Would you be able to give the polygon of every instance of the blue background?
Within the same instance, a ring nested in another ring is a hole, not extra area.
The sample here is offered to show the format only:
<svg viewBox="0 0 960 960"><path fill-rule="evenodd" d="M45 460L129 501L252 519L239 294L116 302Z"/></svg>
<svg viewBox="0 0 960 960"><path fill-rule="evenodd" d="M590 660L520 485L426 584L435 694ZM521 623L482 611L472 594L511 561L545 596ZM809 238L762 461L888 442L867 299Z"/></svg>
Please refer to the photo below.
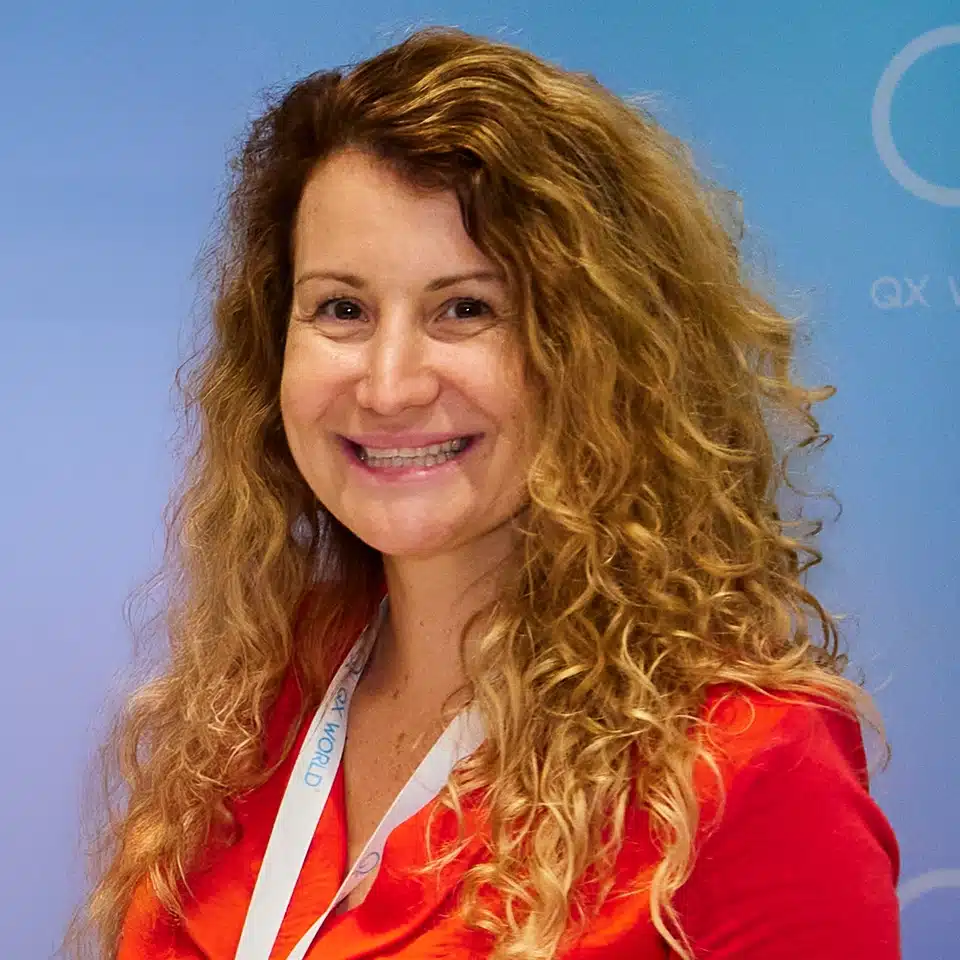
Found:
<svg viewBox="0 0 960 960"><path fill-rule="evenodd" d="M777 279L778 303L808 317L815 337L802 366L806 380L838 384L838 397L817 409L823 428L837 437L816 462L811 481L833 487L845 510L820 540L827 556L810 583L831 610L849 613L845 636L885 715L895 759L873 788L902 841L904 952L912 960L960 956L960 779L956 746L960 591L956 589L960 328L960 209L917 198L889 175L872 140L870 110L878 80L893 56L921 33L960 22L958 2L829 3L543 2L432 3L186 3L137 5L100 0L97 4L21 4L4 10L0 42L0 85L5 103L0 138L0 441L4 468L0 477L0 594L5 694L0 700L4 779L0 802L0 948L5 957L49 958L83 883L77 819L83 775L131 650L120 607L132 587L155 569L161 550L160 514L174 476L172 378L187 346L196 289L195 259L213 224L228 156L268 86L371 55L412 27L441 22L510 41L570 68L589 71L619 94L656 93L660 121L692 142L702 168L742 195L753 249ZM893 98L892 123L898 150L913 169L937 184L960 187L960 44L926 54L905 74ZM881 277L898 278L905 305L891 308L870 292ZM910 304L907 277L924 293Z"/></svg>

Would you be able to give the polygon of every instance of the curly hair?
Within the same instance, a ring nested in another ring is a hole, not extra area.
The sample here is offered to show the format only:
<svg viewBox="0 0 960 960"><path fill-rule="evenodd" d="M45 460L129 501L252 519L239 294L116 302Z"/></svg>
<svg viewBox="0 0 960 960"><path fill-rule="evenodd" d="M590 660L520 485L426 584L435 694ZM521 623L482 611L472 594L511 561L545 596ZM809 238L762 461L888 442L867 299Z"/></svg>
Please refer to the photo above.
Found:
<svg viewBox="0 0 960 960"><path fill-rule="evenodd" d="M165 582L165 670L130 697L105 749L109 781L123 796L98 834L101 869L81 921L98 957L113 957L134 888L148 881L168 911L180 912L190 876L214 841L230 842L230 798L265 781L263 738L269 709L288 670L300 670L311 709L340 653L331 644L374 612L383 558L326 512L296 468L283 432L278 393L292 292L291 237L304 184L317 165L344 148L363 149L424 189L455 190L469 237L509 278L527 373L538 397L533 423L537 436L511 576L488 608L469 687L488 729L487 741L453 775L437 807L459 811L466 791L481 790L493 825L489 857L467 871L460 905L466 922L493 935L496 959L548 960L592 906L581 894L588 871L601 877L594 908L607 893L629 803L647 808L662 855L649 888L655 927L683 958L693 956L671 901L692 868L698 819L693 766L712 757L700 712L708 686L725 682L776 694L814 693L840 709L873 713L862 684L846 677L837 623L804 584L806 571L823 559L811 543L822 523L782 519L776 496L792 484L786 467L791 454L828 442L810 408L836 391L797 383L791 372L799 322L781 314L747 269L740 225L724 192L697 171L690 149L656 123L643 100L619 98L589 75L568 71L510 45L449 28L426 28L351 68L316 72L271 98L235 158L223 225L212 250L210 332L181 387L192 447L165 518L168 539L161 572L140 590Z"/></svg>

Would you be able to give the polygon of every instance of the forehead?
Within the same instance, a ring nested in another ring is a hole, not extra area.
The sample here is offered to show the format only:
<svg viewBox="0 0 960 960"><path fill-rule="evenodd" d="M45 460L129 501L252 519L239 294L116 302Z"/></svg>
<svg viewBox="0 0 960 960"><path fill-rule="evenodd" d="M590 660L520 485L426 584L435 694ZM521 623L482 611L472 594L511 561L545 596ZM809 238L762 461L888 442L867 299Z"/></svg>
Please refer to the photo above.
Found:
<svg viewBox="0 0 960 960"><path fill-rule="evenodd" d="M298 263L325 257L405 259L409 263L418 259L441 260L448 264L452 260L465 267L490 267L490 262L475 245L465 231L455 191L425 190L402 179L390 166L367 154L352 150L339 153L315 169L304 186L294 228L294 247Z"/></svg>

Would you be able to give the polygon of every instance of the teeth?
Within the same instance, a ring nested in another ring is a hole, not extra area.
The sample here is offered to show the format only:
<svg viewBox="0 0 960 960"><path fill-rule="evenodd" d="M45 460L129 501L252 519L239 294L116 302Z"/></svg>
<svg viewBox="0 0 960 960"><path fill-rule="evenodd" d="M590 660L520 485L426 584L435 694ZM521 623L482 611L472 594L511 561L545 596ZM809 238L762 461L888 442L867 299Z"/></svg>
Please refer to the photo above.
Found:
<svg viewBox="0 0 960 960"><path fill-rule="evenodd" d="M460 451L466 444L468 438L464 437L442 443L419 448L396 448L384 449L380 448L374 449L361 447L364 458L377 460L397 457L406 458L413 458L451 453Z"/></svg>

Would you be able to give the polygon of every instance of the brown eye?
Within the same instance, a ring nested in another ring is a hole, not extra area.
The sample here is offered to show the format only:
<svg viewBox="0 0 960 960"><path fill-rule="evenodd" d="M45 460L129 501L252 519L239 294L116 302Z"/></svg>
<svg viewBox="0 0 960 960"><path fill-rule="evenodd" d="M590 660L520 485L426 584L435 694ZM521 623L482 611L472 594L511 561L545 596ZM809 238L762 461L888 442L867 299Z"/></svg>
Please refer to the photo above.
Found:
<svg viewBox="0 0 960 960"><path fill-rule="evenodd" d="M355 310L359 312L360 308L355 302L346 298L338 297L328 299L320 304L313 313L313 319L319 319L323 318L344 321L357 320L358 314L349 314L349 310ZM333 317L327 313L327 308L331 305L335 305Z"/></svg>
<svg viewBox="0 0 960 960"><path fill-rule="evenodd" d="M452 302L451 306L458 309L458 314L455 319L469 320L492 313L491 307L484 301L473 298L461 298ZM466 308L465 312L459 309L459 308Z"/></svg>

